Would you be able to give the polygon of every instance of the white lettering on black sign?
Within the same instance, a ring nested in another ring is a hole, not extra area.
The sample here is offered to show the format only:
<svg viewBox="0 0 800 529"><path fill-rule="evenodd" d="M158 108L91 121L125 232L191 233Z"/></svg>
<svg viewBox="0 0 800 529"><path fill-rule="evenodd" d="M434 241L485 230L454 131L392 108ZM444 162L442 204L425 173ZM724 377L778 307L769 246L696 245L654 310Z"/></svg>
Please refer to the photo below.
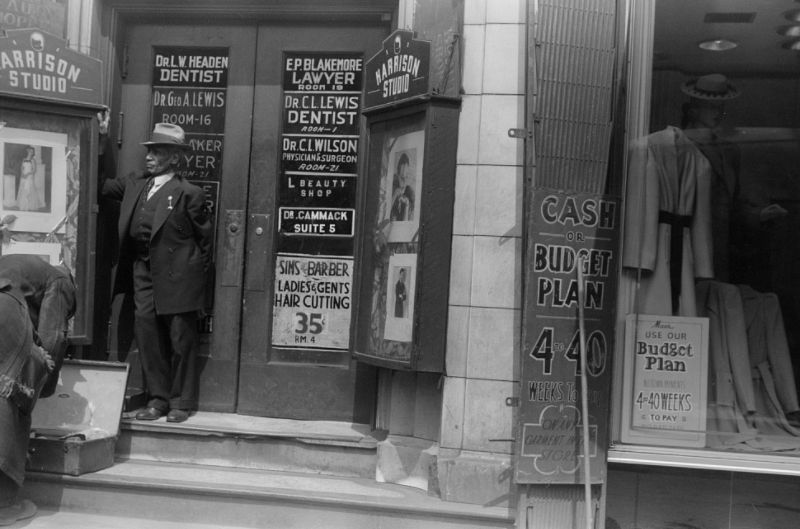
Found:
<svg viewBox="0 0 800 529"><path fill-rule="evenodd" d="M281 176L279 196L280 205L290 217L282 217L279 227L281 233L288 236L339 237L351 237L353 232L351 225L356 198L359 139L359 123L362 97L363 57L354 53L332 53L297 52L284 55L283 98L283 131L280 147ZM324 212L337 211L348 218L338 218L333 221ZM331 251L321 239L317 250L323 252ZM305 211L310 212L305 218L300 218ZM313 214L321 217L313 220Z"/></svg>

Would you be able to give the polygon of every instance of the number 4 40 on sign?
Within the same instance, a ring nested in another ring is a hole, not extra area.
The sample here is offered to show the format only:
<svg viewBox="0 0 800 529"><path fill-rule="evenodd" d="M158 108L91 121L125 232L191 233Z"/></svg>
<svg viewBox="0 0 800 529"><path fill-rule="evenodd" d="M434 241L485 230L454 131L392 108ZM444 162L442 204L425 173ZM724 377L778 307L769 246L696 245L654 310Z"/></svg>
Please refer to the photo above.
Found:
<svg viewBox="0 0 800 529"><path fill-rule="evenodd" d="M581 371L580 360L580 331L576 329L567 346L562 342L557 342L555 338L555 327L543 327L536 341L530 351L529 356L534 359L542 362L542 374L550 376L553 372L553 361L557 352L563 354L566 360L575 363L575 374L579 375ZM604 332L595 329L586 337L587 365L590 375L597 376L603 372L607 356L607 343Z"/></svg>
<svg viewBox="0 0 800 529"><path fill-rule="evenodd" d="M312 343L316 343L316 337L324 332L326 323L324 315L321 313L296 312L294 316L295 320L294 332L295 344Z"/></svg>

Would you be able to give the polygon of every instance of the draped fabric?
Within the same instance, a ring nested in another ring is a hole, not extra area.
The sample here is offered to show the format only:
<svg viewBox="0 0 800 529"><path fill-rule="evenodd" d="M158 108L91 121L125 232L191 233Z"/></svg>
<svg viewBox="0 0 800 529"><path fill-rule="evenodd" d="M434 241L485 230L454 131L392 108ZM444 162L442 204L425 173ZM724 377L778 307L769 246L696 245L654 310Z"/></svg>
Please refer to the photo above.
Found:
<svg viewBox="0 0 800 529"><path fill-rule="evenodd" d="M791 426L786 419L786 413L800 410L798 402L797 388L781 310L777 296L772 293L761 293L748 286L741 285L740 289L746 322L750 364L757 403L757 426L760 434L789 434L800 437L800 430Z"/></svg>

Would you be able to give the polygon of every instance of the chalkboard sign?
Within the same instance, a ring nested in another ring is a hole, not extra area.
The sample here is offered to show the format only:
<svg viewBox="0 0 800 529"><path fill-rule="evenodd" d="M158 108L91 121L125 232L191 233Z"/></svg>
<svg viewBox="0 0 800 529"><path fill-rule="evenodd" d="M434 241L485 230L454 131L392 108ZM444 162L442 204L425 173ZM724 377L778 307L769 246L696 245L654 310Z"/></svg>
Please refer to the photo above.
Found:
<svg viewBox="0 0 800 529"><path fill-rule="evenodd" d="M359 142L359 119L361 108L363 56L359 53L288 52L284 55L283 90L283 123L280 149L279 214L279 250L318 254L325 253L352 255L352 238L354 234Z"/></svg>
<svg viewBox="0 0 800 529"><path fill-rule="evenodd" d="M228 65L228 49L222 48L173 47L154 47L153 79L153 122L168 122L181 126L186 133L187 142L191 145L191 150L186 154L182 174L184 178L220 181L224 142L224 130L227 99Z"/></svg>

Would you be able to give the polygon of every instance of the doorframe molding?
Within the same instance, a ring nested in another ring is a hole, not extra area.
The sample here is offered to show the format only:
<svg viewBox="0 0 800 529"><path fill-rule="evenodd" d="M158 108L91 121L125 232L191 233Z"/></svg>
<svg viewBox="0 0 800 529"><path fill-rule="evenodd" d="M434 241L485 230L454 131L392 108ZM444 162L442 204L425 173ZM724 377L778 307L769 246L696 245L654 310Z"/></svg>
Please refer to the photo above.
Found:
<svg viewBox="0 0 800 529"><path fill-rule="evenodd" d="M248 23L257 24L264 21L309 22L372 22L379 21L392 27L397 27L400 0L233 0L222 2L218 0L196 0L179 4L167 3L162 0L98 0L96 18L99 23L96 48L103 63L102 75L104 102L110 109L119 108L119 79L125 67L126 53L124 46L127 25L133 23L164 23L172 17L174 24L197 23ZM116 131L111 131L112 138Z"/></svg>
<svg viewBox="0 0 800 529"><path fill-rule="evenodd" d="M178 4L166 3L162 0L104 0L105 8L120 15L134 15L146 19L155 18L162 19L166 15L183 15L183 20L192 20L213 15L213 21L230 20L241 22L266 18L273 19L286 17L307 20L309 16L318 19L332 20L331 18L351 21L355 19L379 19L385 22L396 20L398 13L398 0L275 0L266 2L262 0L234 0L223 2L216 0L198 0Z"/></svg>

